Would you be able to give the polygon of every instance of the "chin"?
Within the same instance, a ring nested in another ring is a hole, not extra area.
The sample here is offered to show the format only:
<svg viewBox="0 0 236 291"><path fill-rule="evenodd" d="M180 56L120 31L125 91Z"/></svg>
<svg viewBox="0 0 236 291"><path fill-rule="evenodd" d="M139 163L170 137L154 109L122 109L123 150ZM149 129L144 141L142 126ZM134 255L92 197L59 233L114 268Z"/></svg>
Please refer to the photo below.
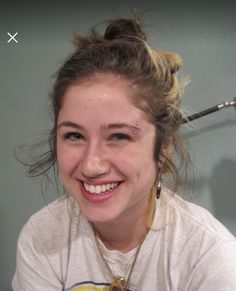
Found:
<svg viewBox="0 0 236 291"><path fill-rule="evenodd" d="M116 211L109 209L110 210L102 209L97 209L99 210L93 209L86 209L82 207L81 206L81 211L88 221L92 223L108 223L113 221L117 219L119 215L114 212Z"/></svg>

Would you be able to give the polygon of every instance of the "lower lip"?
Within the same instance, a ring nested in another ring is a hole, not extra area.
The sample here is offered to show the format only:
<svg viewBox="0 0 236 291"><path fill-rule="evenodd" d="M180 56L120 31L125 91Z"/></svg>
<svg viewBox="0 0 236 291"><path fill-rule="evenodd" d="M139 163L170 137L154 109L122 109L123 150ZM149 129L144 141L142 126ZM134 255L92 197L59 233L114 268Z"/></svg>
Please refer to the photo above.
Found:
<svg viewBox="0 0 236 291"><path fill-rule="evenodd" d="M86 191L86 190L83 185L83 183L80 183L80 186L82 194L87 201L94 203L101 203L106 201L110 199L117 191L117 189L121 186L119 185L115 188L102 194L98 194L98 195L90 193L91 192Z"/></svg>

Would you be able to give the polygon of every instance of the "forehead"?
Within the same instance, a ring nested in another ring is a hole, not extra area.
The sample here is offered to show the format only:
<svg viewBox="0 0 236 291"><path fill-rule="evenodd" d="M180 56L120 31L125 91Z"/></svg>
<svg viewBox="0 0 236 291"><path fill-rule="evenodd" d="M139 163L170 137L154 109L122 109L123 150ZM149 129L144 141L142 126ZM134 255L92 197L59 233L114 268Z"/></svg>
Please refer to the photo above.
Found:
<svg viewBox="0 0 236 291"><path fill-rule="evenodd" d="M96 100L99 101L106 101L106 97L108 98L113 96L113 99L118 96L125 101L124 99L131 97L131 90L129 89L131 85L127 80L118 76L109 74L95 74L86 79L72 85L67 89L63 97L63 101L70 95L80 95L81 98L88 102Z"/></svg>
<svg viewBox="0 0 236 291"><path fill-rule="evenodd" d="M76 84L69 87L64 96L62 106L59 115L59 122L63 120L71 120L74 122L84 123L92 122L97 125L117 123L126 123L134 125L134 126L146 123L148 118L145 113L134 104L131 94L130 88L131 84L127 81L121 78L112 76L110 76L96 78L92 78L81 83Z"/></svg>

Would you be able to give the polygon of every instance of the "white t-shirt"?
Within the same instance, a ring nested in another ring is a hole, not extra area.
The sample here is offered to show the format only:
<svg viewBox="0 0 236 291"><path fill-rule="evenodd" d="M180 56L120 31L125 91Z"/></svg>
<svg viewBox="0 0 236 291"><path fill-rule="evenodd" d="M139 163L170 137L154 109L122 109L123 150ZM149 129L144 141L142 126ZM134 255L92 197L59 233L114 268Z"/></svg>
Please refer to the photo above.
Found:
<svg viewBox="0 0 236 291"><path fill-rule="evenodd" d="M165 189L156 203L156 210L152 228L149 232L141 248L127 288L131 291L215 291L236 291L236 240L230 232L206 210L194 204L187 202L178 196ZM93 291L97 290L108 291L112 278L98 251L91 226L83 215L79 211L78 206L73 206L72 199L63 197L56 200L32 216L22 230L18 242L16 271L12 283L13 291ZM118 251L111 251L102 246L102 252L115 275L126 276L132 263L136 250L134 249L125 254Z"/></svg>

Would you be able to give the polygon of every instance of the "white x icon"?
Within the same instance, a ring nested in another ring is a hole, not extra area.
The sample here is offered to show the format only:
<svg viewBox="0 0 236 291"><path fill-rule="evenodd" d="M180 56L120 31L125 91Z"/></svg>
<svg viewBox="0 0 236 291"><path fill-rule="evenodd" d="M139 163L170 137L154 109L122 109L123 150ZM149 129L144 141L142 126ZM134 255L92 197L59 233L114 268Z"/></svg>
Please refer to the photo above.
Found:
<svg viewBox="0 0 236 291"><path fill-rule="evenodd" d="M17 44L18 42L18 40L14 38L18 35L18 32L17 32L13 35L11 35L8 31L7 33L10 37L8 41L6 42L8 43L12 41L12 40L16 42Z"/></svg>

